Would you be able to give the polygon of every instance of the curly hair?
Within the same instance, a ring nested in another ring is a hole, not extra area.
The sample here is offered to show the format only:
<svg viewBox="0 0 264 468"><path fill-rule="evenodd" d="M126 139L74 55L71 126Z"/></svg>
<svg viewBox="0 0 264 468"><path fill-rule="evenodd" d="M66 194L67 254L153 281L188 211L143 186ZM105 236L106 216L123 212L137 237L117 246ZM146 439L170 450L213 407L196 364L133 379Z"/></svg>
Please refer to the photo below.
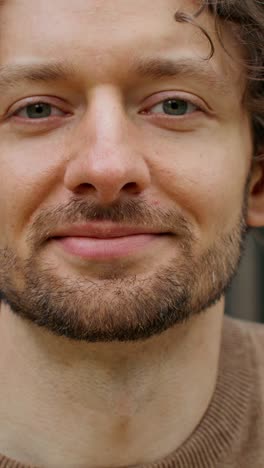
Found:
<svg viewBox="0 0 264 468"><path fill-rule="evenodd" d="M211 46L211 53L209 59L214 55L215 50L213 42L206 30L199 25L198 19L201 14L206 11L213 15L215 20L216 31L221 44L225 48L221 35L221 25L231 23L235 26L236 36L240 44L244 45L245 55L244 65L247 78L247 86L245 94L245 100L247 108L250 113L252 125L254 142L254 150L257 154L264 145L264 0L201 0L201 6L197 12L193 15L178 11L175 15L176 21L192 23L198 26L208 39ZM262 148L262 159L264 158L264 150Z"/></svg>

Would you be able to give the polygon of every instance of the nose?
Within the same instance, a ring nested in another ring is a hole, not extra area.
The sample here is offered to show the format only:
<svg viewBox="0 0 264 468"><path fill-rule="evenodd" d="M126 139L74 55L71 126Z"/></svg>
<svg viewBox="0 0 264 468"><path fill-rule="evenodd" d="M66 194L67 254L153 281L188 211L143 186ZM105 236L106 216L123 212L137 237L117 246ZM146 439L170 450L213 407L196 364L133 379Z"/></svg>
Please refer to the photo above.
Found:
<svg viewBox="0 0 264 468"><path fill-rule="evenodd" d="M150 174L144 153L143 144L133 123L129 117L119 94L111 88L105 88L95 91L90 101L87 111L74 130L67 150L70 155L65 172L64 183L67 189L77 194L92 194L100 203L107 204L114 202L123 194L136 195L140 194L150 185Z"/></svg>

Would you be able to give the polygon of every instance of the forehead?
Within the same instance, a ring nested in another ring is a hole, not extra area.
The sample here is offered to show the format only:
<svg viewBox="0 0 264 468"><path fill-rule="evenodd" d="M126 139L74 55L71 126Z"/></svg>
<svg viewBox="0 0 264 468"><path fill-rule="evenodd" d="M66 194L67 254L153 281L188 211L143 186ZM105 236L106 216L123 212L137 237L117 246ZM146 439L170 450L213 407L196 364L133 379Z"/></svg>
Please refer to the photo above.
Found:
<svg viewBox="0 0 264 468"><path fill-rule="evenodd" d="M74 2L62 0L7 0L2 7L0 20L2 33L2 40L8 39L15 43L31 40L31 46L38 45L41 38L46 47L50 48L53 44L70 43L72 47L78 46L78 38L83 43L85 39L91 43L91 39L96 40L96 45L108 46L125 44L132 39L134 43L145 37L150 41L156 37L157 41L168 39L175 29L174 14L180 6L186 8L186 0L184 7L182 1L175 0L74 0ZM191 1L188 6L194 10L195 5Z"/></svg>
<svg viewBox="0 0 264 468"><path fill-rule="evenodd" d="M195 56L204 57L208 56L210 49L209 42L196 26L176 22L175 13L179 10L195 14L201 2L194 0L78 0L71 1L59 0L4 0L0 10L0 64L31 62L65 58L69 62L89 65L89 62L101 68L102 72L109 71L111 66L120 67L120 63L124 67L131 57L152 53L168 55L179 54L190 57ZM204 13L199 19L199 23L209 32L216 46L216 53L212 63L219 73L233 74L232 63L217 41L214 30L214 19ZM237 54L237 44L227 30L225 33L231 53Z"/></svg>

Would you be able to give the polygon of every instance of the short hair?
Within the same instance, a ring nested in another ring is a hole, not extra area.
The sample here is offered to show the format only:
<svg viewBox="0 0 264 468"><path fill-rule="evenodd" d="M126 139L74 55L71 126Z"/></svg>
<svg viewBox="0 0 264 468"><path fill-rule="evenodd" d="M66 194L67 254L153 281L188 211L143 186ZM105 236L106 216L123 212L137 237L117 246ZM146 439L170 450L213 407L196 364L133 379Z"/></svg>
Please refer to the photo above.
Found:
<svg viewBox="0 0 264 468"><path fill-rule="evenodd" d="M245 58L242 63L245 69L247 80L247 86L245 92L245 103L250 113L252 123L254 150L256 153L260 151L260 147L264 145L264 0L201 0L201 7L192 15L179 10L175 16L176 21L192 23L198 26L209 40L211 47L211 52L209 59L214 55L215 50L214 45L207 31L199 25L198 18L205 10L214 16L217 35L223 47L227 50L223 42L221 34L221 25L224 24L233 26L234 33L239 42L245 48ZM262 158L264 157L262 152Z"/></svg>

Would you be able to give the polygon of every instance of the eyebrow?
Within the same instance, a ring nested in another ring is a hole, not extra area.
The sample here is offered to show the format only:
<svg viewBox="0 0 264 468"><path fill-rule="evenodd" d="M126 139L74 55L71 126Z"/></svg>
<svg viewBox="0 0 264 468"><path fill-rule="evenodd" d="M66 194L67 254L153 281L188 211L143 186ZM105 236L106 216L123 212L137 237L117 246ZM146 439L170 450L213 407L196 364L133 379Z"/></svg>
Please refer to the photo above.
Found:
<svg viewBox="0 0 264 468"><path fill-rule="evenodd" d="M175 78L180 77L188 79L192 79L203 85L209 86L214 88L214 90L220 94L230 94L231 91L229 82L214 70L207 59L198 59L194 58L181 58L176 60L160 58L148 59L144 59L139 62L136 67L136 73L144 78L149 78L155 80L169 78Z"/></svg>
<svg viewBox="0 0 264 468"><path fill-rule="evenodd" d="M0 66L0 91L3 92L16 87L18 83L25 82L31 83L38 82L45 82L43 83L68 80L76 74L72 66L65 62L60 62L56 63L48 62L49 63L15 64Z"/></svg>
<svg viewBox="0 0 264 468"><path fill-rule="evenodd" d="M208 60L192 58L171 59L161 58L146 58L142 59L138 59L129 65L129 73L144 79L158 80L181 77L192 79L203 85L213 87L216 92L226 95L231 93L230 87L230 83L216 72L208 63ZM13 64L0 66L0 92L6 92L24 82L31 84L35 82L41 82L45 83L65 81L76 78L76 71L70 63L65 61L61 62L34 63L24 64Z"/></svg>

